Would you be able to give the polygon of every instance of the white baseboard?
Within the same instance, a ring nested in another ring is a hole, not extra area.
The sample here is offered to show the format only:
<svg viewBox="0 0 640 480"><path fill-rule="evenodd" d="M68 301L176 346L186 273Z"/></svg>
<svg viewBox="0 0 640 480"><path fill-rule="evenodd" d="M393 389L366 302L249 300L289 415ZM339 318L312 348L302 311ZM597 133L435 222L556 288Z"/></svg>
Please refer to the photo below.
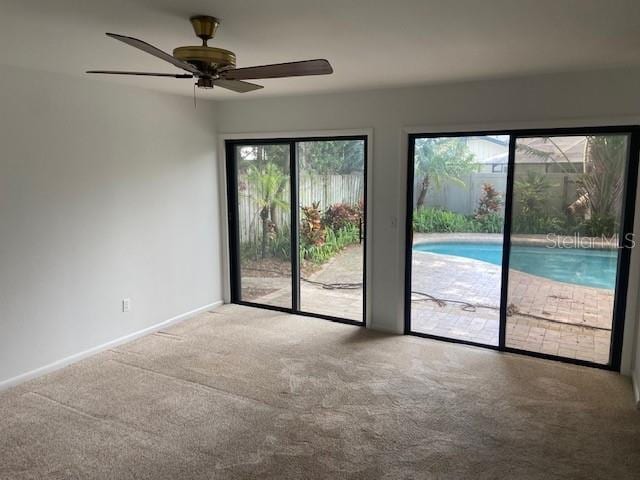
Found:
<svg viewBox="0 0 640 480"><path fill-rule="evenodd" d="M182 314L143 329L70 356L61 359L49 364L0 382L0 391L7 389L27 381L63 368L71 364L94 355L98 353L163 329L171 325L185 320L203 312L217 307L223 304L223 301L217 301Z"/></svg>
<svg viewBox="0 0 640 480"><path fill-rule="evenodd" d="M634 396L637 408L640 409L640 373L636 370L635 370L631 372L632 386L633 386Z"/></svg>

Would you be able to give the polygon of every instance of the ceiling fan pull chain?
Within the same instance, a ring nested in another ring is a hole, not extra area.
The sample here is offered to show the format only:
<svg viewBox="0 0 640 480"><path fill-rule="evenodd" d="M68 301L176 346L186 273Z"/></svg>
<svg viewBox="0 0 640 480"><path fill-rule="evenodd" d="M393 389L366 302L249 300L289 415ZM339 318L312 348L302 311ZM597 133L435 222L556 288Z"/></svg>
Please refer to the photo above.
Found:
<svg viewBox="0 0 640 480"><path fill-rule="evenodd" d="M194 82L193 89L193 93L194 105L194 109L197 109L196 94L196 85Z"/></svg>

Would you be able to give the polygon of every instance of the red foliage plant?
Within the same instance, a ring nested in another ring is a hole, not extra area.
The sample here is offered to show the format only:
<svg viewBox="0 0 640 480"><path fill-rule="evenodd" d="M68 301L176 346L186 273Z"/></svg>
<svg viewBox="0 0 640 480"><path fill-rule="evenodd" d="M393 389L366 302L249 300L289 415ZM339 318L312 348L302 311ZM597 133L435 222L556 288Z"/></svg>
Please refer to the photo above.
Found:
<svg viewBox="0 0 640 480"><path fill-rule="evenodd" d="M327 227L335 231L350 225L358 227L360 224L362 217L362 202L357 206L355 206L344 203L336 204L329 206L324 213L323 220L323 224Z"/></svg>
<svg viewBox="0 0 640 480"><path fill-rule="evenodd" d="M479 201L478 207L475 212L475 218L480 220L493 213L498 213L503 203L500 193L496 190L494 186L488 183L483 183L483 193Z"/></svg>

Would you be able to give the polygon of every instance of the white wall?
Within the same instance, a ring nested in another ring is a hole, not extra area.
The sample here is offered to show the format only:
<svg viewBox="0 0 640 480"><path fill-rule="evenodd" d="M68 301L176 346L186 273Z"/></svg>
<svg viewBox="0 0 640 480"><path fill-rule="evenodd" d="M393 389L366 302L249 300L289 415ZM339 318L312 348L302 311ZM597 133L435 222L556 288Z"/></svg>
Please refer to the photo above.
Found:
<svg viewBox="0 0 640 480"><path fill-rule="evenodd" d="M347 129L352 130L373 129L370 173L373 186L370 198L372 235L370 239L372 327L401 333L403 320L404 212L407 132L640 123L640 69L545 76L406 89L201 103L195 112L190 98L152 93L97 80L38 74L30 71L0 66L0 383L17 376L222 299L223 275L220 268L220 201L224 193L217 188L216 131L239 134ZM625 330L624 371L629 373L634 359L634 342L640 335L630 320ZM637 319L638 271L634 268L629 300L631 320ZM132 312L121 313L121 299L132 298ZM640 349L636 349L636 370L640 372ZM636 250L633 268L640 264Z"/></svg>
<svg viewBox="0 0 640 480"><path fill-rule="evenodd" d="M216 141L213 105L202 101L196 111L190 98L152 93L136 88L111 85L105 81L45 74L0 65L0 385L7 380L203 306L209 305L222 299L220 274L219 201L217 192ZM132 311L121 313L121 300L131 297Z"/></svg>
<svg viewBox="0 0 640 480"><path fill-rule="evenodd" d="M604 125L640 122L640 69L632 69L543 76L403 89L244 100L230 100L217 103L218 132L230 134L373 128L373 155L370 166L374 186L370 196L372 215L373 238L369 244L373 262L371 286L372 328L399 332L403 330L404 223L406 155L406 132L411 131L434 131L505 128ZM629 372L633 349L634 322L629 322L625 332L624 371ZM637 302L636 286L630 293L630 302Z"/></svg>

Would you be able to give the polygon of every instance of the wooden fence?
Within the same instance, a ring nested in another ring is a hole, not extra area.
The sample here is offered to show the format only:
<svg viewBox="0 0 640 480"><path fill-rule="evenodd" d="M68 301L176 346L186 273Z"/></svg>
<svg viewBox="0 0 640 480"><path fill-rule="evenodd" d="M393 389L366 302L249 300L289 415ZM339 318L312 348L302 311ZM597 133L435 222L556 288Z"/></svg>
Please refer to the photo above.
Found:
<svg viewBox="0 0 640 480"><path fill-rule="evenodd" d="M463 184L453 181L446 181L438 188L434 185L430 185L425 204L431 207L436 207L467 215L473 214L483 193L483 185L488 182L499 192L504 200L506 189L506 173L471 173L462 177ZM577 198L575 181L579 174L552 173L543 174L550 185L548 193L547 205L550 210L563 212L567 205ZM416 206L419 190L417 178L414 187L414 207ZM516 174L516 182L525 178L526 172ZM517 186L513 192L517 199L518 192Z"/></svg>
<svg viewBox="0 0 640 480"><path fill-rule="evenodd" d="M356 206L363 198L364 190L364 179L362 174L354 174L350 175L301 175L299 179L299 207L311 206L314 202L319 202L319 210L324 211L331 205L342 203ZM238 179L239 185L245 186L238 197L240 241L243 243L251 241L257 241L261 238L262 230L262 225L260 217L259 194L242 174ZM275 222L278 228L286 230L289 226L291 209L275 208ZM288 184L281 193L281 200L289 203L290 192Z"/></svg>

